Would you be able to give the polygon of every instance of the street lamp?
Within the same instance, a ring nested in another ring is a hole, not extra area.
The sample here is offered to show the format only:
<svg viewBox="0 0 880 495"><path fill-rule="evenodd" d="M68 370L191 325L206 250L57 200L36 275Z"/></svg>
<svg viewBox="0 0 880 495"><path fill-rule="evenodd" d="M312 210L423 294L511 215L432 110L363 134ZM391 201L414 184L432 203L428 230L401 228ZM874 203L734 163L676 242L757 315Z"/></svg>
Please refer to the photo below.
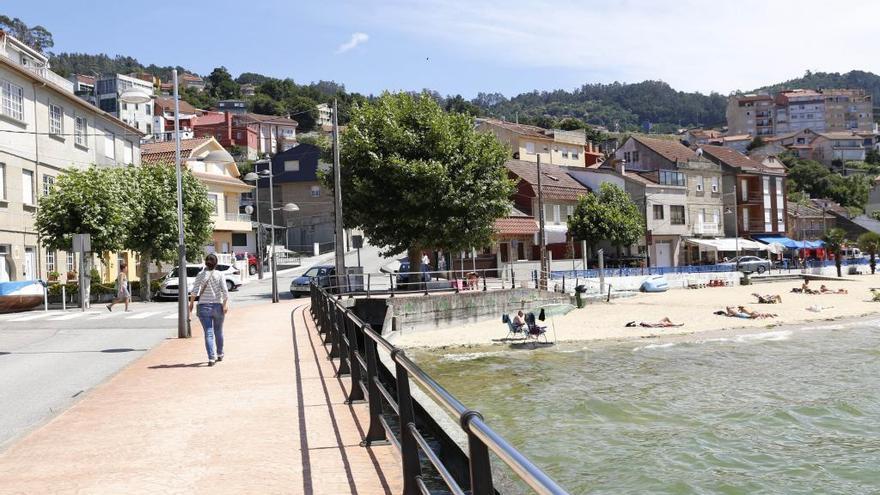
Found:
<svg viewBox="0 0 880 495"><path fill-rule="evenodd" d="M263 278L263 258L261 246L260 236L262 225L260 221L259 194L259 183L258 183L260 176L253 172L246 174L243 180L249 182L255 182L255 194L256 212L257 232L256 236L258 269L258 277L261 281Z"/></svg>
<svg viewBox="0 0 880 495"><path fill-rule="evenodd" d="M178 338L187 338L191 336L188 318L187 303L188 296L186 272L186 254L184 230L182 186L181 155L181 146L180 139L178 74L176 68L172 72L173 83L175 147L176 189L178 226ZM144 89L132 87L120 93L120 101L136 104L145 103L151 100L151 95Z"/></svg>

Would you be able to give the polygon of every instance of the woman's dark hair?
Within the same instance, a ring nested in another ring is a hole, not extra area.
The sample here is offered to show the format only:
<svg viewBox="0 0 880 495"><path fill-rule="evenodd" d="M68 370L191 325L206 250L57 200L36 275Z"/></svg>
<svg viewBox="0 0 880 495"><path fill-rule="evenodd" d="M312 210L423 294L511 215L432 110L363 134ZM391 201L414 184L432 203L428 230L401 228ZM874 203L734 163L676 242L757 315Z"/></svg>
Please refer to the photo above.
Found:
<svg viewBox="0 0 880 495"><path fill-rule="evenodd" d="M212 253L213 254L208 254L205 258L205 264L207 269L210 270L214 270L218 262L216 255Z"/></svg>
<svg viewBox="0 0 880 495"><path fill-rule="evenodd" d="M125 270L127 266L127 263L123 261L119 263L119 269L121 270Z"/></svg>

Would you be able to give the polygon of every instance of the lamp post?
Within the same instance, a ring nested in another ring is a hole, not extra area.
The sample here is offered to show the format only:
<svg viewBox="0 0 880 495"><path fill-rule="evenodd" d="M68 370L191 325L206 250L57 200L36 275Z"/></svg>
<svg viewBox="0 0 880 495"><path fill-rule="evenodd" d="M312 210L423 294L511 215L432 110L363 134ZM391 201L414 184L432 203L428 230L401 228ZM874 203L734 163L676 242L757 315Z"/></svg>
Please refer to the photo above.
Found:
<svg viewBox="0 0 880 495"><path fill-rule="evenodd" d="M256 233L257 260L258 270L258 277L261 281L264 278L263 273L263 255L261 247L261 231L262 225L260 221L259 194L259 174L250 171L243 179L249 182L255 182L255 203L257 228Z"/></svg>
<svg viewBox="0 0 880 495"><path fill-rule="evenodd" d="M724 213L728 214L734 213L735 240L735 257L738 258L739 256L739 243L738 241L739 237L739 233L738 214L737 207L732 208L734 209L728 208Z"/></svg>
<svg viewBox="0 0 880 495"><path fill-rule="evenodd" d="M173 83L175 147L176 186L176 190L178 225L178 262L177 266L178 276L178 338L189 338L191 335L188 318L187 303L188 294L186 272L186 254L183 213L182 181L179 106L178 74L176 68L172 72ZM146 103L152 99L148 92L139 88L133 87L122 92L119 99L128 103Z"/></svg>

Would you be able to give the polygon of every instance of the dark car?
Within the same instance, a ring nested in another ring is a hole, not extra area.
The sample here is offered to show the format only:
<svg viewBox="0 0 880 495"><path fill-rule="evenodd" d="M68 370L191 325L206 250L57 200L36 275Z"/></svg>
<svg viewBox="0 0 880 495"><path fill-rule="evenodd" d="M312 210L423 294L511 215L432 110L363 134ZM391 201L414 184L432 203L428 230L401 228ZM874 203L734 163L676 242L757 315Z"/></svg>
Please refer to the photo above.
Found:
<svg viewBox="0 0 880 495"><path fill-rule="evenodd" d="M332 265L317 265L310 268L302 275L293 279L290 286L290 292L295 297L308 294L310 290L310 284L313 279L318 285L325 288L332 287L335 274L335 267Z"/></svg>
<svg viewBox="0 0 880 495"><path fill-rule="evenodd" d="M408 273L410 265L408 261L401 261L400 266L398 270L396 279L398 284L404 283L408 283L409 279L412 274ZM428 282L431 280L431 276L428 272L430 269L428 265L422 263L421 278L420 276L422 282Z"/></svg>

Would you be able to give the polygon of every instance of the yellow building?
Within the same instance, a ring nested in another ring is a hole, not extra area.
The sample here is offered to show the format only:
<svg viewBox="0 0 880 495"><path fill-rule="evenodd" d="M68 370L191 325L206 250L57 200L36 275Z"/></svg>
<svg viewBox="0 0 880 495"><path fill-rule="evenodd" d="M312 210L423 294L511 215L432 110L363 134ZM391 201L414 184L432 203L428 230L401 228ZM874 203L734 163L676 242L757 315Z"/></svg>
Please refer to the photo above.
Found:
<svg viewBox="0 0 880 495"><path fill-rule="evenodd" d="M212 243L205 246L206 252L227 253L246 250L248 236L252 236L252 227L250 215L240 213L241 194L252 191L254 187L242 181L241 176L232 156L224 149L214 137L181 140L181 158L184 164L208 189L208 197L215 206L214 216L214 230ZM143 165L173 164L175 155L175 141L147 143L142 146L141 158Z"/></svg>
<svg viewBox="0 0 880 495"><path fill-rule="evenodd" d="M514 123L496 119L484 118L477 118L475 127L480 131L493 133L500 142L508 146L512 153L511 158L529 162L536 162L539 155L543 164L550 164L560 166L573 166L586 167L585 151L586 141L585 130L566 131L558 129L545 129L535 126Z"/></svg>

